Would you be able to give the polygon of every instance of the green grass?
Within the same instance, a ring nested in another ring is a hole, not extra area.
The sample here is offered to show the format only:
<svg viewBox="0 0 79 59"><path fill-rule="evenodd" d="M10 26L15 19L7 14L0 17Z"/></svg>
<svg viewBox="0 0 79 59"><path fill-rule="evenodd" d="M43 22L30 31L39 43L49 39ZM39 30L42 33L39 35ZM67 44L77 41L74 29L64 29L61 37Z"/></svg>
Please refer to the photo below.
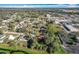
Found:
<svg viewBox="0 0 79 59"><path fill-rule="evenodd" d="M25 54L22 52L15 52L12 54Z"/></svg>
<svg viewBox="0 0 79 59"><path fill-rule="evenodd" d="M9 51L1 50L0 49L0 54L9 54Z"/></svg>
<svg viewBox="0 0 79 59"><path fill-rule="evenodd" d="M47 52L43 51L36 50L25 48L24 48L17 46L8 47L7 44L0 44L0 52L3 52L8 54L12 53L17 54L47 54Z"/></svg>

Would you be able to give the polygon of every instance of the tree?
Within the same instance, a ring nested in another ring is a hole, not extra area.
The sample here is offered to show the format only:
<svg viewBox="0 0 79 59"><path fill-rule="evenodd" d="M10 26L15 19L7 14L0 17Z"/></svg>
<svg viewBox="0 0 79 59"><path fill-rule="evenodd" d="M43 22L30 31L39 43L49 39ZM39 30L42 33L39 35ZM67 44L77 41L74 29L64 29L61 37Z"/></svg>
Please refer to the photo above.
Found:
<svg viewBox="0 0 79 59"><path fill-rule="evenodd" d="M1 28L0 30L0 34L3 34L3 30Z"/></svg>
<svg viewBox="0 0 79 59"><path fill-rule="evenodd" d="M52 53L53 51L53 42L52 42L48 44L47 45L47 50L45 50L49 53Z"/></svg>
<svg viewBox="0 0 79 59"><path fill-rule="evenodd" d="M10 31L14 30L15 25L14 22L9 22L11 23L8 23L9 30L12 30Z"/></svg>
<svg viewBox="0 0 79 59"><path fill-rule="evenodd" d="M30 48L31 48L33 44L33 40L31 39L30 38L27 42L27 47Z"/></svg>

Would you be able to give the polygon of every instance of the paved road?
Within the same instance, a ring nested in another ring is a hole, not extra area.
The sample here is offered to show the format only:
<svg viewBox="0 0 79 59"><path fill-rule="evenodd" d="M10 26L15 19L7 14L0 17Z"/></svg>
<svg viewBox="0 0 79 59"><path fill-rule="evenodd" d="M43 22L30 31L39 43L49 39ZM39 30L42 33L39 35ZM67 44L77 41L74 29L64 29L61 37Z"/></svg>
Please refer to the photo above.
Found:
<svg viewBox="0 0 79 59"><path fill-rule="evenodd" d="M4 32L4 34L8 34L17 35L23 35L23 33L11 32Z"/></svg>
<svg viewBox="0 0 79 59"><path fill-rule="evenodd" d="M58 33L58 36L61 42L62 42L61 45L65 50L71 53L78 54L79 54L79 43L76 43L76 45L70 45L66 43L69 38L68 39L65 35L64 37L61 33Z"/></svg>

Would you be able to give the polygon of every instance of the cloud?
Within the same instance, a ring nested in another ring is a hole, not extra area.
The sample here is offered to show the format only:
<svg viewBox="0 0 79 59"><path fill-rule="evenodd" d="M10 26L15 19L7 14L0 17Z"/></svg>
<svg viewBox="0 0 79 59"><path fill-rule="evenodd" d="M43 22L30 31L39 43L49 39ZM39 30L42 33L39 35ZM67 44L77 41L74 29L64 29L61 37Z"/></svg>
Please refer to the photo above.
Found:
<svg viewBox="0 0 79 59"><path fill-rule="evenodd" d="M34 8L36 6L31 6L25 5L23 6L0 6L1 7L12 8Z"/></svg>
<svg viewBox="0 0 79 59"><path fill-rule="evenodd" d="M24 5L24 6L22 6L22 7L25 7L25 8L34 8L35 6L32 5ZM21 6L20 6L21 7Z"/></svg>
<svg viewBox="0 0 79 59"><path fill-rule="evenodd" d="M70 6L66 6L69 8L79 8L79 5L68 5Z"/></svg>

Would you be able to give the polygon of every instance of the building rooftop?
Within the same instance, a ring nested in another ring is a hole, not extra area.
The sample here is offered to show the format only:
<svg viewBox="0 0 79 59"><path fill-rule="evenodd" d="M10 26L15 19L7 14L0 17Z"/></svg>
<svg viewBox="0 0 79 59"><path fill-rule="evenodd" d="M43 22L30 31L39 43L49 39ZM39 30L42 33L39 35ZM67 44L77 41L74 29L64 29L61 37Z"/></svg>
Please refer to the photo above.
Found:
<svg viewBox="0 0 79 59"><path fill-rule="evenodd" d="M69 29L69 31L78 31L78 29L77 29L71 25L69 24L65 24L65 27Z"/></svg>

